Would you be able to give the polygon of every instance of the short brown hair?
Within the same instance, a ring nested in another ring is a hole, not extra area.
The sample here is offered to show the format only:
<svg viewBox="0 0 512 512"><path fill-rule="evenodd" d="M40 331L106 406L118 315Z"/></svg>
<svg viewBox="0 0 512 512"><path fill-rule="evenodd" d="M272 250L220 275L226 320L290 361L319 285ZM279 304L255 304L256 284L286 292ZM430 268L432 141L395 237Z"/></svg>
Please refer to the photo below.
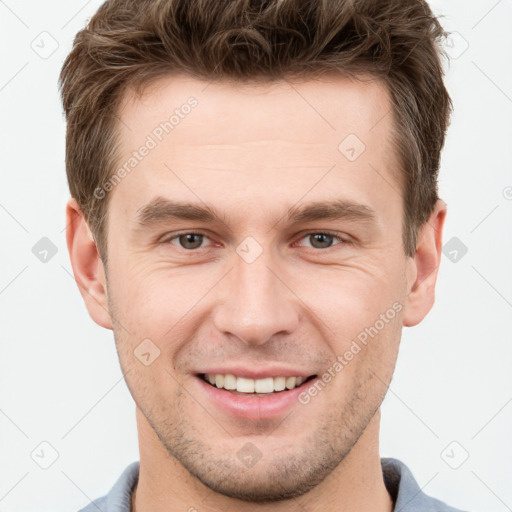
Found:
<svg viewBox="0 0 512 512"><path fill-rule="evenodd" d="M140 94L151 82L174 73L186 74L199 79L250 81L263 77L269 81L291 77L314 77L333 71L355 76L369 75L383 81L390 93L394 118L394 142L403 177L403 241L406 254L412 256L416 248L417 231L428 219L438 198L437 181L441 153L452 107L452 103L443 82L441 39L447 36L425 0L107 0L98 10L83 30L76 35L73 46L62 67L59 82L67 122L66 145L66 170L71 194L77 201L92 230L102 259L106 263L106 227L108 197L99 200L94 193L114 172L118 159L117 110L128 87Z"/></svg>

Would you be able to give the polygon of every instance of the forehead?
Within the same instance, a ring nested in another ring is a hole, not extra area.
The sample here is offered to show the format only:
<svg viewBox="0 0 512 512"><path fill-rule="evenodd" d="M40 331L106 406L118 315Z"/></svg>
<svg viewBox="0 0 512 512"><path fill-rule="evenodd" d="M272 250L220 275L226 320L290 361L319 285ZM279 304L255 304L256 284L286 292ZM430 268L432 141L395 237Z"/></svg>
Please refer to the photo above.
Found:
<svg viewBox="0 0 512 512"><path fill-rule="evenodd" d="M198 104L187 122L179 123L180 129L174 130L173 137L178 144L180 132L185 138L193 129L197 138L213 143L224 142L223 132L215 127L222 127L225 121L235 121L243 130L229 130L229 140L234 143L245 140L247 133L257 136L269 134L270 130L285 126L287 135L294 141L316 143L332 146L346 133L355 133L362 139L368 138L368 132L378 124L385 130L390 127L392 117L387 86L377 79L364 75L357 79L333 73L329 73L320 78L298 79L284 79L277 81L250 81L238 83L226 80L207 82L184 75L174 75L162 78L143 89L142 96L136 95L133 89L127 89L119 110L124 141L129 145L138 143L130 135L139 136L129 128L130 122L136 120L137 130L149 133L155 128L155 124L167 120L191 98L195 98Z"/></svg>
<svg viewBox="0 0 512 512"><path fill-rule="evenodd" d="M236 210L266 196L269 201L292 204L307 194L310 200L339 196L335 189L343 185L341 192L358 195L361 202L370 202L376 186L395 198L398 189L395 154L390 142L393 118L387 88L381 82L367 78L363 81L332 74L318 79L257 82L238 84L227 81L208 82L181 75L173 75L156 81L138 97L130 90L124 97L119 111L120 153L119 167L124 166L128 172L112 193L112 201L125 201L137 209L157 195L195 200L208 197L227 200ZM143 146L149 147L144 156L139 157ZM134 153L140 153L135 162ZM131 159L133 165L125 165Z"/></svg>

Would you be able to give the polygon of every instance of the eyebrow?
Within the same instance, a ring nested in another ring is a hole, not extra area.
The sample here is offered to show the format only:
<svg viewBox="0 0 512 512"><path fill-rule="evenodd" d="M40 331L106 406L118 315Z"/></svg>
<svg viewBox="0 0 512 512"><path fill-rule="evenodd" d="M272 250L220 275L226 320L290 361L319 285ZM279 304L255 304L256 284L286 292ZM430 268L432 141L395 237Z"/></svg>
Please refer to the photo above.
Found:
<svg viewBox="0 0 512 512"><path fill-rule="evenodd" d="M212 206L187 202L174 201L161 197L156 197L137 211L136 218L137 224L141 227L148 227L168 221L175 220L183 220L198 221L206 223L212 223L219 222L226 225L225 217ZM377 214L375 210L369 206L344 199L318 201L290 207L285 215L274 224L278 224L284 216L289 224L304 223L321 220L345 220L371 222L376 220Z"/></svg>

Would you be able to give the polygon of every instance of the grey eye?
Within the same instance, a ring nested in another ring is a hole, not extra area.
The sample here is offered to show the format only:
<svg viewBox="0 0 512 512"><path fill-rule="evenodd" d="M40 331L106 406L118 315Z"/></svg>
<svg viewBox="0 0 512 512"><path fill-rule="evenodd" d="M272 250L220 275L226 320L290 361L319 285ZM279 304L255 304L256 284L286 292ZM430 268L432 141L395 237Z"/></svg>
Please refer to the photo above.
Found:
<svg viewBox="0 0 512 512"><path fill-rule="evenodd" d="M188 234L183 234L176 237L179 242L180 246L186 249L196 249L201 246L203 241L204 235L200 234L190 233L186 233Z"/></svg>
<svg viewBox="0 0 512 512"><path fill-rule="evenodd" d="M326 233L317 233L313 234L310 234L306 236L311 242L312 247L316 248L321 249L329 248L333 243L333 239L337 237Z"/></svg>

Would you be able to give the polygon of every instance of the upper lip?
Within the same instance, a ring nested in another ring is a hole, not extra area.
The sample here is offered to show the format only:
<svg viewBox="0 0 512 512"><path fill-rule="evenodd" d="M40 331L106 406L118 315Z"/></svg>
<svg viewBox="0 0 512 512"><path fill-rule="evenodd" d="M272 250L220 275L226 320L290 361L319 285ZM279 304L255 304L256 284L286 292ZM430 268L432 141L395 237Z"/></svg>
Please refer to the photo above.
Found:
<svg viewBox="0 0 512 512"><path fill-rule="evenodd" d="M306 378L316 374L314 371L310 372L302 370L279 366L268 366L264 368L259 368L243 366L233 366L231 367L213 367L200 369L195 373L200 374L230 374L239 377L249 378L254 380L272 377L302 377Z"/></svg>

